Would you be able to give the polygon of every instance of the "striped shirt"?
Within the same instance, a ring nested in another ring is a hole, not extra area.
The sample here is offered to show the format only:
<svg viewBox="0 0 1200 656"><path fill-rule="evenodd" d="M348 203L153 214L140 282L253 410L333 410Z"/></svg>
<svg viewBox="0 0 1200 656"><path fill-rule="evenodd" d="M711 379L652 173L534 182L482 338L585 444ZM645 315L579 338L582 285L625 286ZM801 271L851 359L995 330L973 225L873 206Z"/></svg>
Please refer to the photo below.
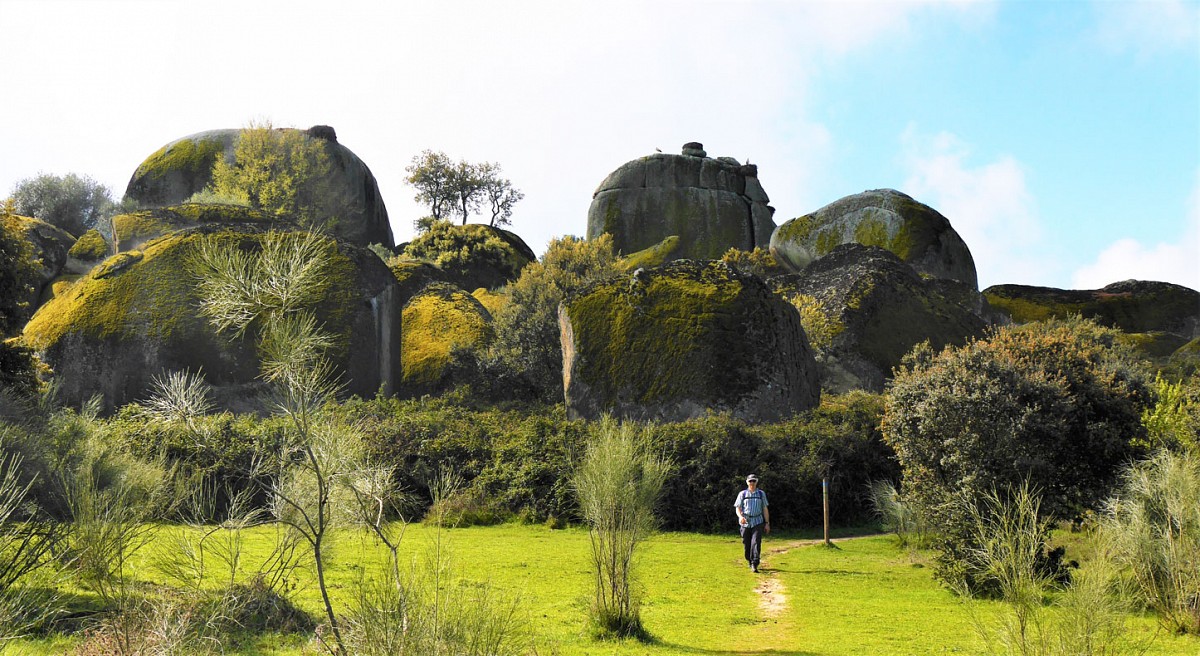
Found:
<svg viewBox="0 0 1200 656"><path fill-rule="evenodd" d="M769 505L764 491L760 489L752 493L748 489L740 491L735 502L735 508L740 508L743 516L747 519L746 527L752 527L764 523L763 512L764 508Z"/></svg>

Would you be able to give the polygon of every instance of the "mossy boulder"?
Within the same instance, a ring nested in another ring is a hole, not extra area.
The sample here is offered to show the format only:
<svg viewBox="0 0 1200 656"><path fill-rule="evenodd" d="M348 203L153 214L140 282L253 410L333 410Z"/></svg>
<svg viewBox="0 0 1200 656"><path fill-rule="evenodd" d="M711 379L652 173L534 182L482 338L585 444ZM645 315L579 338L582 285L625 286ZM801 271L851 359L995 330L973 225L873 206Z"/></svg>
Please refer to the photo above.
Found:
<svg viewBox="0 0 1200 656"><path fill-rule="evenodd" d="M470 224L460 225L442 221L434 224L428 231L412 241L405 247L402 257L434 264L445 274L450 282L465 290L481 288L493 289L503 286L517 278L524 267L536 260L536 255L517 234L485 224Z"/></svg>
<svg viewBox="0 0 1200 656"><path fill-rule="evenodd" d="M147 397L152 377L166 371L197 370L217 389L219 403L235 408L260 373L253 340L218 334L199 311L196 281L189 273L188 260L201 240L215 241L227 247L253 250L261 247L264 230L252 225L236 228L209 224L161 237L146 244L143 249L113 255L43 306L26 325L21 341L38 351L54 371L61 398L71 406L99 393L108 409ZM329 354L348 392L367 396L394 387L399 378L399 307L396 303L396 282L379 258L367 250L330 239L325 243L332 273L315 309L319 319L335 339Z"/></svg>
<svg viewBox="0 0 1200 656"><path fill-rule="evenodd" d="M631 272L639 268L646 268L660 266L677 259L676 255L680 250L681 241L679 235L670 235L660 242L642 250L627 255L618 259L616 266L624 272Z"/></svg>
<svg viewBox="0 0 1200 656"><path fill-rule="evenodd" d="M0 219L4 221L6 230L29 243L33 257L39 264L36 274L32 279L26 281L32 290L24 300L27 304L22 319L28 319L44 301L52 295L51 291L52 283L64 270L69 259L69 252L76 242L76 238L60 228L35 218L16 215L7 215Z"/></svg>
<svg viewBox="0 0 1200 656"><path fill-rule="evenodd" d="M259 211L238 205L185 203L179 205L159 207L118 215L112 218L115 251L136 250L149 241L177 230L212 223L222 224L243 223L275 224L276 229L296 227L267 217Z"/></svg>
<svg viewBox="0 0 1200 656"><path fill-rule="evenodd" d="M841 244L854 243L879 247L889 251L920 273L963 283L976 290L978 286L975 264L967 246L945 217L932 208L898 191L887 189L866 191L842 198L814 212L783 223L775 230L770 239L770 250L778 262L794 272L800 271Z"/></svg>
<svg viewBox="0 0 1200 656"><path fill-rule="evenodd" d="M407 301L403 309L401 362L403 366L403 392L414 396L442 391L454 383L469 382L457 379L452 373L456 351L484 348L492 340L491 315L477 299L462 289L448 283L431 283Z"/></svg>
<svg viewBox="0 0 1200 656"><path fill-rule="evenodd" d="M387 264L398 283L398 291L402 306L425 287L433 283L445 283L452 284L451 277L439 267L431 263L417 260L409 260L401 258L394 258Z"/></svg>
<svg viewBox="0 0 1200 656"><path fill-rule="evenodd" d="M804 299L811 302L823 323L824 339L818 357L825 391L838 393L857 388L880 392L895 366L915 345L927 339L936 350L948 345L961 345L984 334L988 322L974 309L983 303L978 292L961 283L947 290L949 282L923 277L892 253L878 247L844 243L808 266L803 272L771 278L768 283L777 293L789 300Z"/></svg>
<svg viewBox="0 0 1200 656"><path fill-rule="evenodd" d="M751 422L774 421L817 406L820 396L817 369L797 312L755 276L744 274L720 262L685 260L590 284L564 302L559 308L566 406L570 417L594 419L605 413L636 420L680 421L713 412L726 412Z"/></svg>
<svg viewBox="0 0 1200 656"><path fill-rule="evenodd" d="M751 250L756 246L766 246L775 227L768 196L757 179L757 167L739 164L731 158L708 158L701 149L685 148L685 154L678 155L657 153L625 163L603 180L595 191L588 213L587 238L594 238L606 233L612 235L614 248L618 253L628 255L651 247L672 236L678 236L678 246L670 254L672 259L717 259L730 248Z"/></svg>
<svg viewBox="0 0 1200 656"><path fill-rule="evenodd" d="M235 129L222 129L196 133L171 142L148 157L135 171L126 189L126 197L136 200L142 208L153 208L180 204L209 185L212 179L212 167L220 157L232 162L241 130ZM386 209L375 178L368 167L351 151L336 141L334 132L324 126L317 126L326 129L304 131L308 138L319 140L330 157L332 168L329 190L338 198L336 216L317 217L318 223L325 225L329 233L339 239L361 246L378 243L391 247L394 241Z"/></svg>
<svg viewBox="0 0 1200 656"><path fill-rule="evenodd" d="M1190 339L1200 336L1200 292L1179 285L1163 282L1126 280L1095 290L1071 290L1021 285L998 285L987 288L983 293L992 307L1008 316L1013 322L1024 323L1052 318L1065 318L1074 314L1093 319L1099 324L1129 333L1145 333L1158 332L1171 333Z"/></svg>
<svg viewBox="0 0 1200 656"><path fill-rule="evenodd" d="M68 252L68 261L64 269L72 273L84 273L96 264L111 254L111 247L102 234L96 228L83 233Z"/></svg>

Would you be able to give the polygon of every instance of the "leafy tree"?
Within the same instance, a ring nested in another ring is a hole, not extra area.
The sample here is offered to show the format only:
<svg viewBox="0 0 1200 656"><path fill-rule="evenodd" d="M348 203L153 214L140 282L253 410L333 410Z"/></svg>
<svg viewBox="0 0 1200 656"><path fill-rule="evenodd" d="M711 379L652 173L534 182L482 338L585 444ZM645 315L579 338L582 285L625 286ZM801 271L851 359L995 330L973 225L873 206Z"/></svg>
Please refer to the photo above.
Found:
<svg viewBox="0 0 1200 656"><path fill-rule="evenodd" d="M64 176L42 173L35 177L22 180L15 185L12 192L16 213L34 217L56 226L77 237L90 229L98 227L102 220L114 212L116 205L108 188L90 177L70 173Z"/></svg>
<svg viewBox="0 0 1200 656"><path fill-rule="evenodd" d="M541 260L526 267L518 279L507 287L508 300L494 316L495 341L486 356L483 365L494 373L493 380L502 381L507 388L528 390L535 397L550 400L562 398L562 355L558 318L558 306L568 294L591 282L618 273L610 235L605 234L596 239L584 240L569 236L551 241Z"/></svg>
<svg viewBox="0 0 1200 656"><path fill-rule="evenodd" d="M1118 331L1076 318L999 329L989 338L936 354L926 345L918 346L898 371L888 395L882 426L885 440L894 448L903 471L905 492L942 537L939 576L953 585L972 574L961 567L973 545L962 500L980 500L991 490L1016 489L1027 483L1043 496L1043 510L1053 519L1070 519L1097 508L1115 484L1121 467L1141 451L1132 443L1146 432L1139 419L1150 398L1143 374L1131 365L1132 355L1118 344Z"/></svg>
<svg viewBox="0 0 1200 656"><path fill-rule="evenodd" d="M275 129L268 123L252 124L240 133L232 163L220 157L214 166L210 190L213 195L235 201L277 216L294 218L307 228L328 222L334 217L338 201L328 180L334 168L323 140L312 137L302 130Z"/></svg>
<svg viewBox="0 0 1200 656"><path fill-rule="evenodd" d="M414 199L428 206L430 215L414 223L419 233L441 220L448 220L451 212L458 212L464 226L470 215L483 209L490 212L490 226L510 224L512 207L523 198L524 194L512 186L511 181L502 177L500 164L487 162L475 164L462 160L454 162L445 153L426 150L414 157L406 170L409 174L405 181L418 190Z"/></svg>
<svg viewBox="0 0 1200 656"><path fill-rule="evenodd" d="M491 214L489 225L496 226L510 225L512 209L515 204L524 198L524 193L513 187L511 181L506 178L501 177L501 170L499 164L485 162L479 166L479 177L482 183L482 193L484 197L485 205L490 210Z"/></svg>

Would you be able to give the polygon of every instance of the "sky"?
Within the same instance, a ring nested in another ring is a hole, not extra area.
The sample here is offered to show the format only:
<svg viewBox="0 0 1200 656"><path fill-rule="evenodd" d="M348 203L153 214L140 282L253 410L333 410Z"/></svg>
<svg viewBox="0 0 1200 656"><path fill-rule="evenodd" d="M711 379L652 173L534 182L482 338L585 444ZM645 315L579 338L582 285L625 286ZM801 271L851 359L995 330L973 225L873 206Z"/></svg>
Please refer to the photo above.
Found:
<svg viewBox="0 0 1200 656"><path fill-rule="evenodd" d="M1088 290L1125 279L1160 280L1200 289L1200 0L836 2L664 1L549 2L361 1L0 0L0 197L37 173L90 175L120 196L140 162L164 145L187 134L267 120L278 126L328 125L375 173L398 243L412 238L412 221L425 214L404 180L411 159L424 149L442 150L455 159L496 162L526 198L514 208L512 229L540 254L552 237L586 234L586 212L596 187L618 165L657 150L677 154L685 142L701 141L710 156L729 156L756 164L779 224L866 189L897 188L940 211L969 245L982 287L1010 283Z"/></svg>

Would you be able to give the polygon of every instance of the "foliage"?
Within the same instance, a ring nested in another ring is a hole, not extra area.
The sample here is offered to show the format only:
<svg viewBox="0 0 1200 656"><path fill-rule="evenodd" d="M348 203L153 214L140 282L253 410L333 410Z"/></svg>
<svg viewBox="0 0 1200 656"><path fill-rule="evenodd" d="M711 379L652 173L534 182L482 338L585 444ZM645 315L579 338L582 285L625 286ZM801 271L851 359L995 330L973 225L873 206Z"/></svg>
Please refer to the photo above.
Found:
<svg viewBox="0 0 1200 656"><path fill-rule="evenodd" d="M1152 449L1165 448L1173 450L1188 450L1200 454L1200 376L1194 376L1183 381L1172 382L1158 373L1152 386L1156 400L1155 405L1143 411L1141 419L1147 433L1144 445Z"/></svg>
<svg viewBox="0 0 1200 656"><path fill-rule="evenodd" d="M829 314L823 309L819 300L812 296L803 294L794 294L787 299L796 308L800 315L802 325L810 343L814 348L820 351L828 350L832 345L833 340L844 329L844 325L831 318Z"/></svg>
<svg viewBox="0 0 1200 656"><path fill-rule="evenodd" d="M37 265L30 244L15 231L11 220L17 213L13 200L9 199L0 204L0 339L12 334L20 329L28 311L26 299L33 290L30 283L37 275Z"/></svg>
<svg viewBox="0 0 1200 656"><path fill-rule="evenodd" d="M721 261L740 270L757 276L765 280L770 277L787 274L788 270L779 264L769 250L756 246L753 250L749 251L731 248L722 255Z"/></svg>
<svg viewBox="0 0 1200 656"><path fill-rule="evenodd" d="M639 610L640 602L634 588L634 557L639 545L647 539L656 526L655 507L664 485L664 480L671 467L669 461L651 450L652 434L646 428L604 417L588 439L587 449L572 479L580 504L580 511L590 528L592 571L595 577L594 598L590 617L601 635L645 638L647 634L642 624Z"/></svg>
<svg viewBox="0 0 1200 656"><path fill-rule="evenodd" d="M415 200L429 207L429 217L414 222L419 234L441 221L449 219L452 213L459 212L464 226L471 214L481 210L490 214L489 226L510 225L513 206L524 198L524 194L513 186L510 180L503 178L500 164L488 162L476 164L461 160L455 163L443 152L426 150L413 158L406 170L408 174L405 181L417 190Z"/></svg>
<svg viewBox="0 0 1200 656"><path fill-rule="evenodd" d="M211 194L234 204L243 204L276 216L292 218L307 227L328 225L337 211L337 199L329 182L333 166L323 140L311 137L305 131L290 129L275 129L268 123L252 124L240 132L232 163L217 157L212 173Z"/></svg>
<svg viewBox="0 0 1200 656"><path fill-rule="evenodd" d="M904 472L905 493L943 535L965 535L955 498L980 499L989 489L1015 486L1025 481L1043 492L1043 506L1051 518L1070 519L1097 506L1113 486L1121 466L1140 451L1130 441L1143 433L1139 414L1150 398L1141 373L1130 366L1116 339L1117 332L1081 319L1000 328L989 338L934 354L927 345L917 347L897 372L887 398L887 406L882 425L885 439L895 450Z"/></svg>
<svg viewBox="0 0 1200 656"><path fill-rule="evenodd" d="M501 281L488 280L489 272L508 280L516 277L528 260L518 256L513 246L500 236L498 231L482 226L456 226L448 221L438 221L433 223L427 231L409 243L402 257L412 260L423 260L434 264L447 274L452 281L468 291L481 286L492 286Z"/></svg>
<svg viewBox="0 0 1200 656"><path fill-rule="evenodd" d="M14 186L11 195L15 203L15 213L36 218L56 226L77 237L100 224L102 220L111 215L116 208L109 189L92 178L71 173L64 176L41 173L35 177L23 179Z"/></svg>
<svg viewBox="0 0 1200 656"><path fill-rule="evenodd" d="M610 234L595 239L584 240L568 236L551 241L541 260L526 267L518 279L505 289L509 299L495 316L493 326L496 338L481 365L499 390L548 401L562 398L562 352L557 308L567 295L591 282L618 273Z"/></svg>
<svg viewBox="0 0 1200 656"><path fill-rule="evenodd" d="M900 545L912 549L926 548L930 546L930 534L924 518L911 504L905 500L895 486L889 481L874 481L870 487L871 504L883 530L895 534Z"/></svg>
<svg viewBox="0 0 1200 656"><path fill-rule="evenodd" d="M1148 459L1129 468L1125 473L1119 491L1108 501L1102 521L1104 532L1113 541L1116 559L1131 571L1140 600L1158 613L1163 624L1174 631L1200 634L1200 456L1194 453L1182 454L1161 450Z"/></svg>
<svg viewBox="0 0 1200 656"><path fill-rule="evenodd" d="M1103 656L1141 652L1145 647L1129 636L1127 619L1130 609L1120 587L1118 573L1101 547L1087 568L1077 574L1058 597L1053 610L1046 607L1046 599L1062 582L1044 566L1049 523L1041 513L1039 498L1025 485L1004 491L990 490L979 500L963 499L964 512L973 535L970 541L974 546L964 554L967 560L966 569L977 573L976 588L990 590L1004 603L1005 611L989 622L968 602L977 630L989 645L989 652L1017 656L1075 656L1081 654ZM958 590L965 597L971 594L971 587L964 584Z"/></svg>

